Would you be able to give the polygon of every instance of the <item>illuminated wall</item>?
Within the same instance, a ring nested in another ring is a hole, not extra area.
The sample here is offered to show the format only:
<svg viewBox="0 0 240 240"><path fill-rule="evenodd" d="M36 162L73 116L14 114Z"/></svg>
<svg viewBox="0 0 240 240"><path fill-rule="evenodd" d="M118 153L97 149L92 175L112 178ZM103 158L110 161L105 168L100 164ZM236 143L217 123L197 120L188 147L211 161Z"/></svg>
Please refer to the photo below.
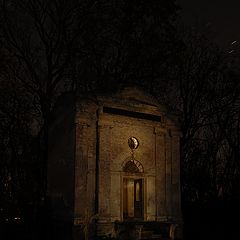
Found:
<svg viewBox="0 0 240 240"><path fill-rule="evenodd" d="M174 118L166 113L166 109L158 104L151 96L136 88L128 88L109 96L99 95L95 98L77 98L76 103L75 121L72 125L75 130L74 167L73 195L72 216L75 225L82 224L86 219L86 208L91 216L98 215L98 235L111 231L113 221L126 221L130 220L145 221L181 221L180 196L180 168L179 147L180 133Z"/></svg>

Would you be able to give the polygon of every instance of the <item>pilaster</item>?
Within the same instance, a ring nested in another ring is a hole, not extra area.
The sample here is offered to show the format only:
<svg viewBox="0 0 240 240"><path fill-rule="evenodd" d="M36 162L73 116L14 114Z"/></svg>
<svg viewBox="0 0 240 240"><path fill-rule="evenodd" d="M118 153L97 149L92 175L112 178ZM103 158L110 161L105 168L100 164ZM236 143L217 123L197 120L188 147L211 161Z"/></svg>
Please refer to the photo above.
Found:
<svg viewBox="0 0 240 240"><path fill-rule="evenodd" d="M99 154L99 204L99 222L106 222L110 221L110 209L111 179L111 174L110 170L111 162L111 126L109 125L99 123L101 124L98 126L99 132L99 149L101 149L100 153Z"/></svg>
<svg viewBox="0 0 240 240"><path fill-rule="evenodd" d="M166 139L165 137L166 143L165 142L166 150L166 163L166 173L165 171L166 177L166 210L167 216L170 220L172 217L172 138L169 134L169 131L167 135L166 133Z"/></svg>
<svg viewBox="0 0 240 240"><path fill-rule="evenodd" d="M166 130L161 128L155 128L155 135L156 141L155 139L156 147L155 145L156 153L156 185L156 215L156 220L161 221L167 220L166 219L167 214L166 209L166 151L165 146Z"/></svg>
<svg viewBox="0 0 240 240"><path fill-rule="evenodd" d="M87 199L87 173L88 167L87 146L86 141L87 135L87 131L89 126L85 123L80 122L76 124L76 140L75 161L75 194L74 209L75 219L78 219L78 223L79 221L83 221L86 207Z"/></svg>
<svg viewBox="0 0 240 240"><path fill-rule="evenodd" d="M176 220L180 220L180 222L182 217L181 214L181 197L180 178L180 136L179 132L174 132L172 131L172 177L171 184L172 182L172 200L173 216L175 219Z"/></svg>

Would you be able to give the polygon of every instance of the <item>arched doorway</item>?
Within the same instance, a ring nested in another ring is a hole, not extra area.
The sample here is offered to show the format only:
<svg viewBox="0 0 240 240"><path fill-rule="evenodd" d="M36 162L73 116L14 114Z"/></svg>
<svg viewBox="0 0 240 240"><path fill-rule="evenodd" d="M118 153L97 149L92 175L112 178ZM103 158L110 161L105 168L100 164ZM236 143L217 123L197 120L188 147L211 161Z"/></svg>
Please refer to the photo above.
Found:
<svg viewBox="0 0 240 240"><path fill-rule="evenodd" d="M141 163L135 160L130 160L124 163L123 170L124 174L123 181L123 220L143 220L144 218L144 184L143 171L143 167Z"/></svg>

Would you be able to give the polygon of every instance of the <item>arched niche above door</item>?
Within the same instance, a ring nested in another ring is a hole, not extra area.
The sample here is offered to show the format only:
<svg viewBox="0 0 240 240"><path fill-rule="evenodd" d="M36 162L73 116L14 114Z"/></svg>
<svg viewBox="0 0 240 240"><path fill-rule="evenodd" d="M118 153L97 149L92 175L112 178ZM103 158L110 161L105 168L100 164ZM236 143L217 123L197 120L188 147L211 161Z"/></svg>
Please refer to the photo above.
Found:
<svg viewBox="0 0 240 240"><path fill-rule="evenodd" d="M143 165L137 160L133 159L130 158L129 160L129 158L127 159L123 162L123 166L122 168L123 172L132 173L143 173L144 171Z"/></svg>

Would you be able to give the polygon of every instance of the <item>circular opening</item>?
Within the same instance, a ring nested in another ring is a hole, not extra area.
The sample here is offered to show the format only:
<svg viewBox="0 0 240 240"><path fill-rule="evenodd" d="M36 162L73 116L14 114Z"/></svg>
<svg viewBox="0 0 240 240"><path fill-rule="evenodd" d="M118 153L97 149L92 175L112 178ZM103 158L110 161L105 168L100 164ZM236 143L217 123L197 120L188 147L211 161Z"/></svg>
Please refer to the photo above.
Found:
<svg viewBox="0 0 240 240"><path fill-rule="evenodd" d="M136 149L139 145L139 141L134 137L130 137L128 140L128 144L131 149Z"/></svg>

